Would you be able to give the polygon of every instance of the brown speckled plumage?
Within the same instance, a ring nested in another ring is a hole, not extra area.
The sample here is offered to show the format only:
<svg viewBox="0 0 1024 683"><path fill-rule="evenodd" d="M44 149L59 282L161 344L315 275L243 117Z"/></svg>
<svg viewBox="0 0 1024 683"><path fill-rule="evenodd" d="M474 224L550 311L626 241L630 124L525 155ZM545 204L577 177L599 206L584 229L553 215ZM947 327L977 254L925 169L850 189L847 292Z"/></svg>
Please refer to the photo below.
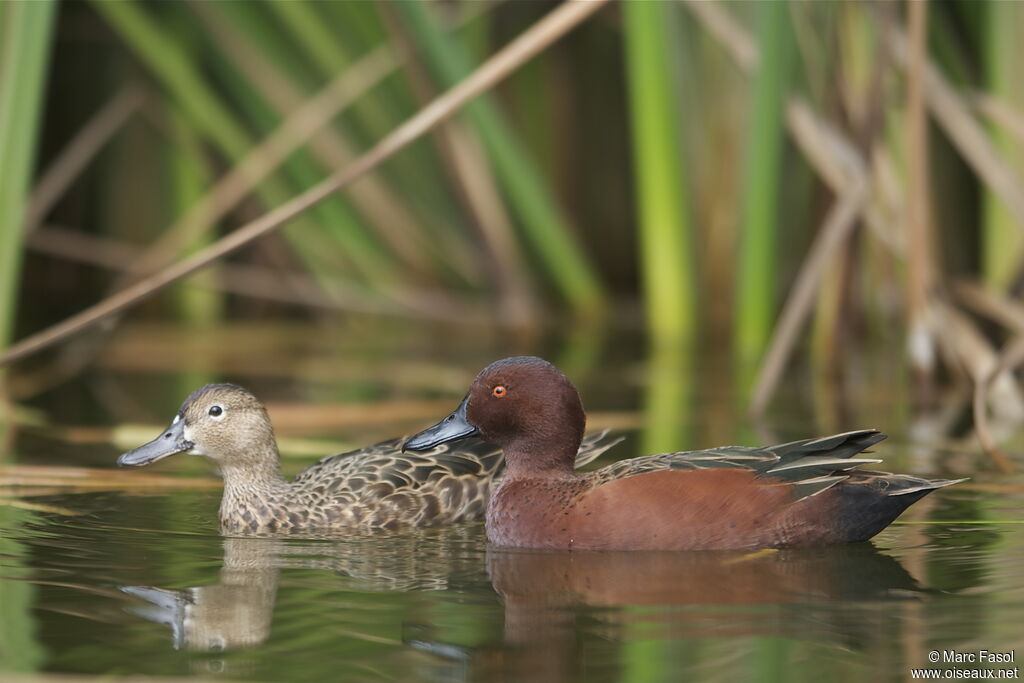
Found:
<svg viewBox="0 0 1024 683"><path fill-rule="evenodd" d="M283 533L328 533L333 530L427 526L482 519L492 489L505 470L500 448L475 439L450 448L447 444L425 453L401 453L402 439L394 439L351 452L327 457L302 471L290 483L281 475L277 445L270 420L262 403L247 390L231 384L213 384L198 389L185 400L170 427L156 440L121 456L121 465L145 465L177 452L205 455L217 463L225 483L220 509L221 532L230 535L261 535ZM618 441L604 439L604 433L588 437L580 448L578 462L585 465Z"/></svg>

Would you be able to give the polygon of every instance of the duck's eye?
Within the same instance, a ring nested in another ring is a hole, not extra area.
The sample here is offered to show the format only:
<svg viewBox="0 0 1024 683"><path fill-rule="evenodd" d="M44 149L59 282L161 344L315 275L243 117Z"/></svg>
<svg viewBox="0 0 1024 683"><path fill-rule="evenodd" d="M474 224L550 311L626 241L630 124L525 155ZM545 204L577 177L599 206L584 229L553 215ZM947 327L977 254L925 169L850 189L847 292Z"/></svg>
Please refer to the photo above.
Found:
<svg viewBox="0 0 1024 683"><path fill-rule="evenodd" d="M492 396L498 398L502 398L506 396L509 390L503 385L496 385L492 390Z"/></svg>
<svg viewBox="0 0 1024 683"><path fill-rule="evenodd" d="M224 411L222 407L218 405L214 405L210 407L208 412L210 416L214 417L218 417L222 415Z"/></svg>

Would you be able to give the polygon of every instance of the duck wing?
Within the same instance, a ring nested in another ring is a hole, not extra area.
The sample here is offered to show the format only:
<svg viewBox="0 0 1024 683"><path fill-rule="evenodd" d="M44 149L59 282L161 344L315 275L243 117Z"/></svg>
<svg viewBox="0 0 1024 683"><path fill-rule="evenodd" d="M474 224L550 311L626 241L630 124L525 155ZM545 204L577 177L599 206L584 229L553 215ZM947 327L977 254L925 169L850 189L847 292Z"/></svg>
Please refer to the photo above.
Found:
<svg viewBox="0 0 1024 683"><path fill-rule="evenodd" d="M475 520L482 518L489 497L504 471L504 458L501 449L481 440L472 438L449 444L443 444L427 452L401 452L403 439L393 439L360 449L325 458L299 473L293 482L293 487L317 497L319 506L332 499L344 507L362 524L386 527L406 525L414 526ZM587 464L621 441L621 437L607 439L607 430L586 437L581 444L576 462L578 467Z"/></svg>
<svg viewBox="0 0 1024 683"><path fill-rule="evenodd" d="M774 446L762 447L727 446L697 451L665 453L624 460L594 472L595 484L645 473L664 470L694 470L714 468L735 468L752 470L759 476L795 485L799 498L818 493L848 478L852 470L860 465L882 462L877 459L852 457L884 439L885 435L875 430L859 430L823 437L796 441Z"/></svg>
<svg viewBox="0 0 1024 683"><path fill-rule="evenodd" d="M609 431L608 429L584 436L575 461L575 467L578 469L590 463L599 457L612 447L620 443L624 440L625 436L619 436L608 438Z"/></svg>

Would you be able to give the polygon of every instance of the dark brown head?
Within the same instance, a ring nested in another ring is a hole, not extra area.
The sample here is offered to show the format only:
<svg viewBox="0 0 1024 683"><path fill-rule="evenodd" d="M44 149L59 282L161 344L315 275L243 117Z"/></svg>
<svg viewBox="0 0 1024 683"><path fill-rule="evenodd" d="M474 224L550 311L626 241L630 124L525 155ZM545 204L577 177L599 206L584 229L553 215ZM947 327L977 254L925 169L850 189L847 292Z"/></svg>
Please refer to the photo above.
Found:
<svg viewBox="0 0 1024 683"><path fill-rule="evenodd" d="M194 391L184 402L170 425L155 439L120 456L117 463L122 466L143 466L177 453L206 456L217 462L221 468L263 468L268 465L277 466L276 442L270 420L262 403L246 389L232 384L210 384Z"/></svg>
<svg viewBox="0 0 1024 683"><path fill-rule="evenodd" d="M409 450L427 450L445 442L477 434L482 438L500 446L508 453L512 451L550 454L565 459L571 468L585 428L585 415L578 392L570 380L553 365L538 357L512 357L495 362L479 373L459 408L440 423L410 438L404 446Z"/></svg>

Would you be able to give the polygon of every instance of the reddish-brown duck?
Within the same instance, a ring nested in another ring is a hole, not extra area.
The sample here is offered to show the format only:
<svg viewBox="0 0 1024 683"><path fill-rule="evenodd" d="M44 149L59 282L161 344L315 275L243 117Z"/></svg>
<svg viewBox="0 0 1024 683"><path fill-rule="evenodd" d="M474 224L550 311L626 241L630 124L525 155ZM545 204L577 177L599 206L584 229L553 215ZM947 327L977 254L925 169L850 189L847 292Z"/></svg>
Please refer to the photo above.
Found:
<svg viewBox="0 0 1024 683"><path fill-rule="evenodd" d="M796 547L867 540L885 528L906 508L931 491L963 480L939 480L854 469L860 465L881 460L852 457L886 437L875 430L863 430L762 448L732 447L654 455L622 461L591 473L574 472L573 461L585 428L585 414L576 388L556 367L537 357L516 357L495 362L479 374L455 413L406 441L406 450L429 449L452 440L476 435L503 448L508 472L487 506L486 521L488 540L498 546L571 549L676 550Z"/></svg>

